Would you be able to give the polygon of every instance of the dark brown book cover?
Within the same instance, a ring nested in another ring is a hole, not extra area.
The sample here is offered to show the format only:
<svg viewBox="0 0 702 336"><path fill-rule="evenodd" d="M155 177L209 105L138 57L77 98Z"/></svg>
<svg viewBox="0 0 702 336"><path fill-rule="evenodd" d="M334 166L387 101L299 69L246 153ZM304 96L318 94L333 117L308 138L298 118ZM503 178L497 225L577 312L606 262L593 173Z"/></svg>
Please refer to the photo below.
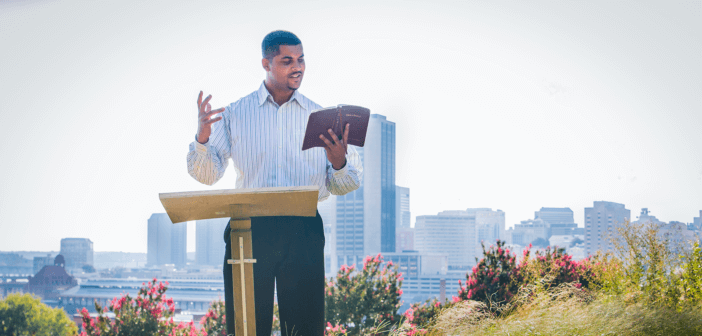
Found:
<svg viewBox="0 0 702 336"><path fill-rule="evenodd" d="M337 105L339 106L321 109L312 112L309 117L302 149L303 151L314 147L326 147L326 144L319 137L320 133L324 135L331 141L331 136L328 132L328 128L332 130L341 140L346 124L350 124L348 139L348 144L360 147L364 146L370 115L370 110L363 107L351 105Z"/></svg>

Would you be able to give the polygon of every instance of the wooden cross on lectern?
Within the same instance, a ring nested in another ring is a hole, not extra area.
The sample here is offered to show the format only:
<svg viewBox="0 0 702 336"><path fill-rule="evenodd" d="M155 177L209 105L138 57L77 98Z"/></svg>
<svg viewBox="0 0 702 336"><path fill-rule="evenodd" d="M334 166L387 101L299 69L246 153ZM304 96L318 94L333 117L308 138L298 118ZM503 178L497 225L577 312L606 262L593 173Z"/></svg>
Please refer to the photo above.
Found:
<svg viewBox="0 0 702 336"><path fill-rule="evenodd" d="M251 217L268 216L300 216L315 217L319 190L317 186L306 186L304 187L287 187L220 190L168 193L160 193L159 197L172 223L205 219L230 217L231 259L226 260L228 264L239 265L232 268L232 276L235 312L236 314L235 323L237 335L256 335L253 264L257 261L252 257Z"/></svg>
<svg viewBox="0 0 702 336"><path fill-rule="evenodd" d="M250 226L250 219L239 220L231 219L230 224L231 231L230 235L232 251L231 250L232 258L227 260L227 264L239 265L239 277L237 277L237 267L232 267L232 277L234 289L241 287L241 296L236 298L235 310L237 317L237 327L239 324L238 319L241 311L243 330L243 335L249 335L248 332L249 323L253 325L253 331L252 335L255 335L255 315L253 277L253 263L256 263L256 259L245 258L246 255L252 256L252 244ZM247 308L247 301L251 302ZM246 242L246 252L245 249L245 240ZM238 244L234 243L238 240Z"/></svg>

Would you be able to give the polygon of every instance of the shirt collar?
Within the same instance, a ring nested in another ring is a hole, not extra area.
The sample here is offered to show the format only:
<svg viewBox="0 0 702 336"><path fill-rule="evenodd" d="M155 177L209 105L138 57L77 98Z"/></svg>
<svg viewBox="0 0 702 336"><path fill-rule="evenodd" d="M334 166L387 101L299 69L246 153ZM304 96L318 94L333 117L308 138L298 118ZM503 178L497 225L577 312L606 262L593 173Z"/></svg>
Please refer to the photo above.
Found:
<svg viewBox="0 0 702 336"><path fill-rule="evenodd" d="M258 90L259 106L262 106L268 99L269 96L273 103L273 98L265 86L265 82L262 83ZM303 100L304 96L297 90L295 90L292 95L290 99L296 101L299 106L306 110L308 109L304 103L303 105Z"/></svg>

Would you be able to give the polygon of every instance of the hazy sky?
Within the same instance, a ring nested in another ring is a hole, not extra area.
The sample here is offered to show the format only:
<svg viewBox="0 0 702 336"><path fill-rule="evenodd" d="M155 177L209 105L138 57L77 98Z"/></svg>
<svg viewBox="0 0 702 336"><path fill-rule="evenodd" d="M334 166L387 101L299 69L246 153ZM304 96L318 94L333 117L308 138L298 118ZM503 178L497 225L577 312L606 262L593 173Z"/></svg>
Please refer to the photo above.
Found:
<svg viewBox="0 0 702 336"><path fill-rule="evenodd" d="M97 251L147 251L147 218L154 212L164 212L157 195L162 192L233 188L236 174L231 169L213 188L200 184L186 173L186 153L196 131L196 100L199 89L212 96L213 108L224 106L257 89L263 79L260 42L271 30L286 29L296 33L303 42L307 68L300 92L325 107L342 103L363 105L397 123L396 184L411 188L411 215L432 215L442 210L487 207L506 211L507 227L532 217L540 207L571 207L577 223L583 226L583 209L598 200L624 203L634 216L645 206L661 220L691 222L702 206L702 2L583 1L443 2L315 1L243 2L121 1L0 1L0 250L59 250L62 237L88 237Z"/></svg>

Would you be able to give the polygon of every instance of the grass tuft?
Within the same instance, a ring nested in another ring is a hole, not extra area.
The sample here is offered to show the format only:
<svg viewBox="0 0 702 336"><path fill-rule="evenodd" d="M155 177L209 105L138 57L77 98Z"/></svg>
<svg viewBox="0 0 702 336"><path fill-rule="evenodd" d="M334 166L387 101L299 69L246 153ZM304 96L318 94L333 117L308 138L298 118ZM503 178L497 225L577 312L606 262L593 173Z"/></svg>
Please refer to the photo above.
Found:
<svg viewBox="0 0 702 336"><path fill-rule="evenodd" d="M580 290L571 285L565 284L556 288L538 292L527 289L520 292L519 302L511 313L502 317L479 312L484 310L481 303L468 301L450 308L441 313L429 331L429 335L702 335L702 312L698 307L681 311L663 306L653 306L628 302L623 297L601 295L597 296L586 291Z"/></svg>

